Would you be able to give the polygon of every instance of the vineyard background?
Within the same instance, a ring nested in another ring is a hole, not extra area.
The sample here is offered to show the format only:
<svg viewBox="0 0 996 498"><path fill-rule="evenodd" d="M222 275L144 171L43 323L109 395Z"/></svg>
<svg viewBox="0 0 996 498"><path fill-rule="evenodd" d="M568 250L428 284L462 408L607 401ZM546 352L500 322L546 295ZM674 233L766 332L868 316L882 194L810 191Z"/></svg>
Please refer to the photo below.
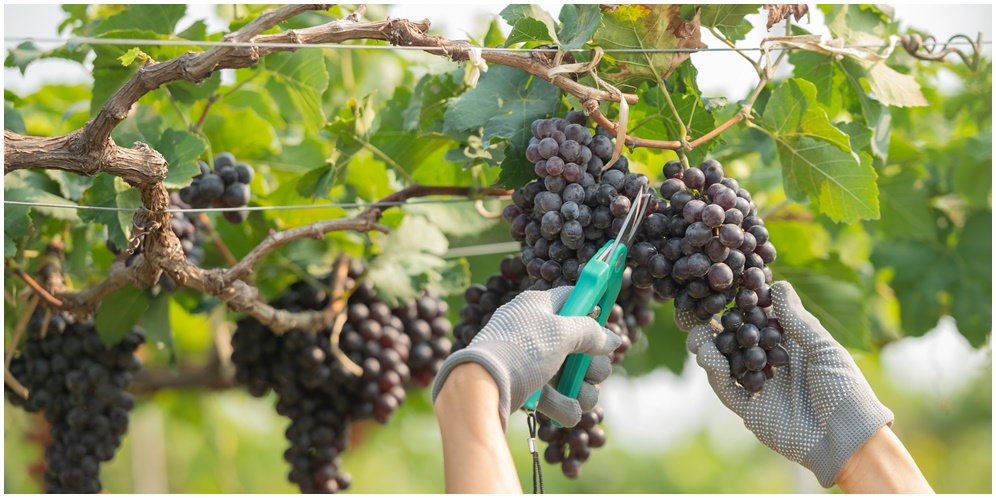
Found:
<svg viewBox="0 0 996 498"><path fill-rule="evenodd" d="M644 331L651 341L664 338L642 354L635 353L622 368L644 376L613 376L601 389L609 443L594 454L580 479L571 482L556 472L546 472L547 489L562 492L700 492L822 492L812 475L762 446L713 395L701 372L691 361L670 321L670 307L658 308L658 324ZM895 300L871 305L894 322L869 328L859 347L848 343L878 396L897 414L895 429L937 492L992 492L992 386L991 337L975 336L970 344L950 317L919 325L921 337L897 338L915 333L895 331ZM108 492L288 493L296 489L284 479L284 420L272 411L273 398L257 400L241 390L165 389L141 398L132 415L131 429L115 460L103 468L102 477ZM976 74L953 62L917 74L933 107L894 111L893 144L915 144L930 150L920 155L915 147L893 155L906 162L972 161L973 167L992 166L987 150L965 151L966 145L991 147L991 66L987 62ZM438 432L426 391L413 391L389 426L354 425L354 445L343 457L343 467L354 475L353 492L442 492L442 463ZM331 73L335 107L369 94L378 108L391 98L397 86L412 86L423 73L452 71L458 64L417 52L331 50L324 51ZM811 217L809 207L793 207L777 243L790 280L805 277L798 269L822 264L832 254L847 266L860 266L873 250L873 243L859 234L858 225L837 227L823 217L811 224L793 223L792 216ZM26 100L25 123L33 134L62 134L84 123L89 109L89 83L59 86L47 82L42 63L28 68L22 88L38 85L16 96ZM405 211L427 216L445 233L450 249L508 241L507 223L481 219L465 203L452 206L412 206ZM170 306L176 353L183 366L204 363L213 337L203 331L233 327L221 305L202 315L174 301ZM39 484L24 470L39 459L41 447L24 440L36 421L5 403L5 492L36 492ZM773 206L785 198L770 149L756 156L732 155L731 169ZM955 28L915 25L945 38L948 34L985 32L984 39L991 40L991 5L940 15ZM288 264L302 269L310 253L306 250L261 267L256 277L274 290L288 280ZM516 413L510 422L508 438L521 476L530 475L524 418ZM501 255L467 256L473 282L484 282L496 268ZM493 18L459 23L458 35L434 23L433 31L457 39L461 30L483 38ZM218 225L234 252L245 254L252 245L242 228ZM708 52L691 56L697 68L700 61L747 66L735 53ZM737 101L755 81L746 81L738 88L705 90L704 95ZM386 169L371 153L356 155L350 175L362 175L363 168ZM289 225L304 224L329 213L305 212L273 215ZM630 157L647 163L650 175L671 155L639 151ZM758 143L757 137L736 128L723 137L735 147ZM169 364L163 353L151 351L145 361L151 367ZM329 239L355 250L361 239L336 235ZM467 181L452 167L436 183ZM5 29L24 22L28 11L17 10L21 17L6 15ZM765 35L763 26L755 28L741 46L750 46ZM352 81L332 71L333 64L353 66ZM983 189L975 206L991 211L990 191ZM463 299L456 294L449 298L454 321ZM111 257L94 251L96 267L106 267ZM234 145L249 147L252 137L227 137ZM276 160L273 151L255 150L261 162ZM367 19L380 19L390 12L371 7ZM8 306L4 342L9 342L12 317ZM87 281L83 263L72 278ZM500 211L501 201L485 201L491 211ZM433 10L415 17L429 17L443 25ZM499 18L495 24L507 35L510 28ZM494 16L502 6L481 8ZM761 14L751 18L756 26L763 24ZM974 234L988 242L992 232ZM884 214L880 223L898 223ZM306 269L329 269L325 262ZM815 13L814 24L822 22L822 12ZM386 192L379 184L370 195ZM33 36L56 36L52 33L33 32ZM904 28L902 10L895 15ZM260 237L253 226L249 239ZM360 177L345 180L359 186ZM700 69L700 87L707 75Z"/></svg>

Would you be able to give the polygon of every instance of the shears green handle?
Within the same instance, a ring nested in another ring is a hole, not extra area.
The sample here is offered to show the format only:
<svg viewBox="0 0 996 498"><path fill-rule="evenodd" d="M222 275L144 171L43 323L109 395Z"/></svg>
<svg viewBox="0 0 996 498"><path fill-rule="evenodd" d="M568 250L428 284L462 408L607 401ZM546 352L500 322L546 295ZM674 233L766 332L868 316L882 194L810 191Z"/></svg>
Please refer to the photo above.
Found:
<svg viewBox="0 0 996 498"><path fill-rule="evenodd" d="M587 262L574 289L559 313L560 316L589 316L597 305L601 309L596 321L601 325L605 326L620 291L627 252L625 244L616 244L614 240L610 240ZM576 353L568 355L563 367L557 389L562 394L576 399L578 395L591 359L590 355ZM524 405L527 410L535 410L542 393L541 389L532 394ZM607 255L608 250L613 252Z"/></svg>

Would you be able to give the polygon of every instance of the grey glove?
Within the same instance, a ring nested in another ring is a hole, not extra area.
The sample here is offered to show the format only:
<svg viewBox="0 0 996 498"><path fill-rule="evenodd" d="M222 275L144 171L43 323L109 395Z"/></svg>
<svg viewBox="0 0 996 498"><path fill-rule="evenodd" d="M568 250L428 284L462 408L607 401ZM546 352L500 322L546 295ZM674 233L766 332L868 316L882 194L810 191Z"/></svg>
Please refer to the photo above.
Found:
<svg viewBox="0 0 996 498"><path fill-rule="evenodd" d="M526 291L495 311L491 319L466 348L453 354L443 363L433 385L432 398L434 402L451 370L464 362L475 362L483 366L495 379L499 392L499 414L503 429L507 429L507 420L511 412L521 407L532 393L541 388L544 392L536 410L567 427L572 427L580 421L581 413L594 407L598 394L595 385L605 379L612 369L607 355L620 345L621 337L602 327L590 317L562 317L557 314L574 288L566 286L546 291ZM577 401L558 393L549 383L570 353L583 353L593 356Z"/></svg>
<svg viewBox="0 0 996 498"><path fill-rule="evenodd" d="M675 321L682 330L690 331L686 346L697 358L697 364L707 371L708 380L722 402L745 420L745 425L768 447L811 470L824 488L832 487L844 466L854 453L881 428L894 420L894 414L879 401L849 354L802 305L797 294L788 282L776 282L771 287L773 313L785 332L781 342L791 358L788 365L777 369L774 378L767 381L760 392L753 395L731 378L729 362L714 344L714 337L723 330L714 318L705 324L689 312L677 311Z"/></svg>

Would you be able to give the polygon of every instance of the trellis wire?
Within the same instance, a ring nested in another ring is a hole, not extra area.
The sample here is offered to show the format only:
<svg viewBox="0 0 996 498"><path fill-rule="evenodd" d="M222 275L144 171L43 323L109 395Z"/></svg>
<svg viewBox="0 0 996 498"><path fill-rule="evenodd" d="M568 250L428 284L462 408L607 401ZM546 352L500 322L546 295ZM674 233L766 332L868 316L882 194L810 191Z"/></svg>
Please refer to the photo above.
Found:
<svg viewBox="0 0 996 498"><path fill-rule="evenodd" d="M353 208L389 207L408 205L437 204L445 204L473 202L477 199L467 198L459 198L457 199L437 199L417 201L399 201L364 203L360 202L304 205L250 206L213 208L179 208L163 210L157 212L184 213L218 212L239 211L266 211L289 210ZM6 199L2 202L6 205L14 205L34 207L119 212L136 212L140 207L130 208L80 205L70 204L43 203L24 201L14 201ZM488 196L492 199L507 199L511 196Z"/></svg>
<svg viewBox="0 0 996 498"><path fill-rule="evenodd" d="M70 38L20 37L4 37L5 43L24 42L72 44L109 45L181 46L215 47L219 46L255 48L289 48L293 49L308 48L333 49L424 51L443 47L418 46L339 44L323 44L276 42L241 42L139 39L75 37ZM687 48L613 48L602 49L606 53L697 53L706 52L761 51L760 47L733 48L729 47L710 47L705 49ZM536 52L557 53L560 49L552 48L497 48L466 45L458 48L463 49L477 48L484 52ZM841 48L887 49L889 44L865 44L863 45L846 45ZM954 41L947 45L972 46L971 42L960 42ZM563 51L565 52L586 53L590 50L581 48ZM769 48L769 52L795 49L792 47ZM982 41L983 45L990 45L992 41Z"/></svg>

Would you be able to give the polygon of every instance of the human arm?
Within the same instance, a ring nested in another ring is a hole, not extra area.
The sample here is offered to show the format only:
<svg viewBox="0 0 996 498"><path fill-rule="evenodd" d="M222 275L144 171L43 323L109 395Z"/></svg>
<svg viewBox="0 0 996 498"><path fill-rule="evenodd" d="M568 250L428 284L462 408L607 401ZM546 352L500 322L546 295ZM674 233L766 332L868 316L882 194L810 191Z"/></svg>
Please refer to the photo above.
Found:
<svg viewBox="0 0 996 498"><path fill-rule="evenodd" d="M886 483L905 478L909 470L925 482L903 447L889 430L882 435L882 429L894 421L893 413L879 401L849 354L803 306L795 290L786 282L777 282L771 286L772 306L770 312L785 330L780 343L789 354L789 364L779 368L759 393L751 394L731 377L729 361L717 348L714 342L717 333L723 331L715 319L703 323L688 312L676 312L675 320L683 330L690 331L687 346L706 373L710 384L725 405L743 418L745 424L763 443L789 459L799 463L812 471L824 487L831 487L848 467L851 472L847 482L854 489L865 489L873 483ZM870 455L894 459L860 471L854 471L855 461L867 464L866 457ZM903 469L901 474L878 476L876 481L870 478L872 471L891 472Z"/></svg>
<svg viewBox="0 0 996 498"><path fill-rule="evenodd" d="M863 494L884 493L922 494L934 492L904 446L889 426L884 426L869 439L850 459L837 478L836 483L845 493L859 493Z"/></svg>
<svg viewBox="0 0 996 498"><path fill-rule="evenodd" d="M446 493L523 493L509 449L506 443L500 419L495 414L498 410L499 394L497 385L493 377L480 364L469 362L460 365L453 369L438 395L434 404L442 438L446 489Z"/></svg>

